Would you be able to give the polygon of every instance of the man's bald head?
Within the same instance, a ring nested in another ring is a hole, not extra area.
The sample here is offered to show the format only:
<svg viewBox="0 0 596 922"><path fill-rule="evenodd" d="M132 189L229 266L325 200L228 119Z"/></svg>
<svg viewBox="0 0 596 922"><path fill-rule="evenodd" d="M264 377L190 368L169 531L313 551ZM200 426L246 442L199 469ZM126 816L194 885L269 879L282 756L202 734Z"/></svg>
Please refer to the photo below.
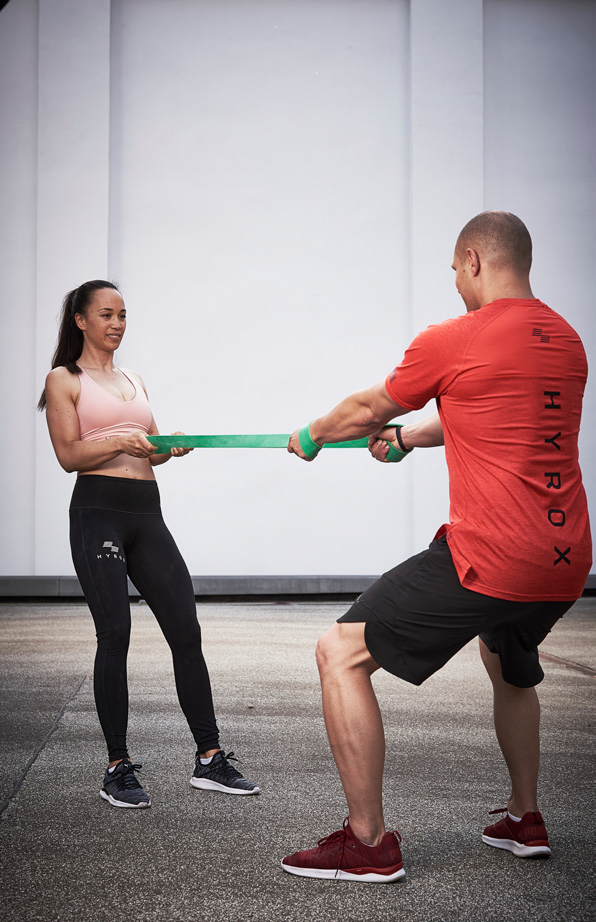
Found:
<svg viewBox="0 0 596 922"><path fill-rule="evenodd" d="M530 235L524 223L512 213L500 211L486 211L472 218L464 227L460 233L456 245L456 253L461 255L469 248L475 250L483 262L498 270L510 269L517 273L529 273L532 261L532 243Z"/></svg>

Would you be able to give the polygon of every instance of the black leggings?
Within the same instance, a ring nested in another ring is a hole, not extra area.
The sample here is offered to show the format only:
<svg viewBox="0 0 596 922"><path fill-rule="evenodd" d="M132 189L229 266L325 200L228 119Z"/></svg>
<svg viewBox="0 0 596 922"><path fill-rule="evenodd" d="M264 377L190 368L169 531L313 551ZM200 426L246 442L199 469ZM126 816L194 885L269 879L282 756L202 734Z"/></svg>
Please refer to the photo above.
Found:
<svg viewBox="0 0 596 922"><path fill-rule="evenodd" d="M70 539L74 566L95 623L98 643L94 671L94 689L97 711L107 744L110 762L128 756L126 737L128 718L127 656L130 638L131 618L127 575L151 608L171 649L178 698L200 753L219 746L219 739L213 705L210 681L201 646L201 636L191 578L178 549L162 518L157 482L86 474L77 479L70 507Z"/></svg>

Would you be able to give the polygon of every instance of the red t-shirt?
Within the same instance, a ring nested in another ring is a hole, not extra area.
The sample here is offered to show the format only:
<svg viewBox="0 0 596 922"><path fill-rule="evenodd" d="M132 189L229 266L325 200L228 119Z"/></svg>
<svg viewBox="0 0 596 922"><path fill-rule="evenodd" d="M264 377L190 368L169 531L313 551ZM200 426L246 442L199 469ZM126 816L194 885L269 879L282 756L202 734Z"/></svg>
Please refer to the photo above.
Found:
<svg viewBox="0 0 596 922"><path fill-rule="evenodd" d="M398 367L386 379L387 392L394 401L407 409L420 409L434 396L444 431L446 458L449 472L450 520L436 535L446 534L462 586L493 597L515 600L573 600L581 596L591 565L591 541L587 504L581 478L577 442L588 363L579 336L564 319L538 300L501 299L474 311L426 329L415 338Z"/></svg>

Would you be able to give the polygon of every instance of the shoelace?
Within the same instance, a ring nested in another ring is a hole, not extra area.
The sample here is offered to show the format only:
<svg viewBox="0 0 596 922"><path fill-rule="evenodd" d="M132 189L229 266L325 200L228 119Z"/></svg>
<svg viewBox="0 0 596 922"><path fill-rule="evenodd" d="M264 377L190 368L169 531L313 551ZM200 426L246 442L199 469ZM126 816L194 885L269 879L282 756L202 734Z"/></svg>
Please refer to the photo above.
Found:
<svg viewBox="0 0 596 922"><path fill-rule="evenodd" d="M343 821L342 828L320 839L317 844L320 847L337 847L339 856L336 864L335 873L336 878L341 868L345 851L347 836L346 829L349 822L349 817ZM339 847L341 843L341 848Z"/></svg>
<svg viewBox="0 0 596 922"><path fill-rule="evenodd" d="M235 767L229 764L230 760L240 763L240 759L234 757L234 752L232 751L226 754L223 750L220 753L222 758L220 764L216 764L216 768L229 777L242 777Z"/></svg>
<svg viewBox="0 0 596 922"><path fill-rule="evenodd" d="M199 755L197 752L196 762L197 767L209 770L224 776L243 777L228 761L231 760L240 763L240 759L234 757L233 750L226 754L223 750L219 750L212 758L211 762L206 765L201 765Z"/></svg>
<svg viewBox="0 0 596 922"><path fill-rule="evenodd" d="M125 765L117 774L114 779L117 783L120 789L137 789L141 786L134 773L141 770L142 766L143 765L126 762L127 763L119 763Z"/></svg>
<svg viewBox="0 0 596 922"><path fill-rule="evenodd" d="M343 821L342 828L319 840L317 844L319 847L334 846L339 846L341 839L341 848L337 865L335 871L336 877L341 868L344 856L347 838L346 829L349 823L349 816ZM396 830L392 830L392 833L400 846L402 839L400 833Z"/></svg>

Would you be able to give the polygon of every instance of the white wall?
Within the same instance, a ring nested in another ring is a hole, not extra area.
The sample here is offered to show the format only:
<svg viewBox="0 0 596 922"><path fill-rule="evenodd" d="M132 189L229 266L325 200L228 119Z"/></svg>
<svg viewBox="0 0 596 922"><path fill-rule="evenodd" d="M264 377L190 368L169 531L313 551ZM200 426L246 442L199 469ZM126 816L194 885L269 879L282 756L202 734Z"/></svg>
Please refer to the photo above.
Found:
<svg viewBox="0 0 596 922"><path fill-rule="evenodd" d="M523 0L489 0L485 4L485 207L501 208L522 214L532 233L534 248L532 279L534 293L567 318L582 337L590 365L580 437L580 460L588 494L594 536L596 523L596 431L594 426L596 399L596 316L592 286L596 208L596 105L596 4L587 0Z"/></svg>
<svg viewBox="0 0 596 922"><path fill-rule="evenodd" d="M375 381L393 366L396 345L408 318L408 13L406 2L273 2L269 0L208 0L202 3L117 0L113 5L112 173L110 271L120 281L130 309L130 329L120 359L143 372L159 425L166 431L178 428L191 432L290 432L350 391ZM379 543L363 537L372 509L386 505L387 472L371 470L362 452L330 456L308 467L280 452L212 452L170 464L159 478L170 524L194 573L347 573L376 571ZM398 540L398 554L408 550L405 535Z"/></svg>
<svg viewBox="0 0 596 922"><path fill-rule="evenodd" d="M35 429L36 377L36 320L35 297L37 206L37 93L38 87L37 2L24 0L7 5L0 13L0 302L3 345L0 367L0 428L5 437L0 459L0 565L2 573L35 574L35 477L36 455Z"/></svg>
<svg viewBox="0 0 596 922"><path fill-rule="evenodd" d="M43 420L32 411L53 351L59 305L64 292L87 278L105 276L121 284L130 322L118 362L142 372L162 432L288 432L324 411L347 393L385 377L418 329L461 311L450 267L454 239L466 219L486 207L514 210L526 221L535 240L534 292L573 321L594 358L588 253L595 216L593 95L596 6L581 0L359 0L81 0L12 0L0 13L0 116L13 130L2 133L0 186L1 304L8 341L1 370L2 429L12 437L0 460L4 488L0 564L2 574L70 574L66 511L73 481L55 462ZM208 451L170 462L158 472L166 518L194 574L375 574L426 544L448 513L443 451L419 452L397 468L375 465L363 451L328 452L308 466L280 451ZM596 496L593 437L584 424L581 447L586 486Z"/></svg>

